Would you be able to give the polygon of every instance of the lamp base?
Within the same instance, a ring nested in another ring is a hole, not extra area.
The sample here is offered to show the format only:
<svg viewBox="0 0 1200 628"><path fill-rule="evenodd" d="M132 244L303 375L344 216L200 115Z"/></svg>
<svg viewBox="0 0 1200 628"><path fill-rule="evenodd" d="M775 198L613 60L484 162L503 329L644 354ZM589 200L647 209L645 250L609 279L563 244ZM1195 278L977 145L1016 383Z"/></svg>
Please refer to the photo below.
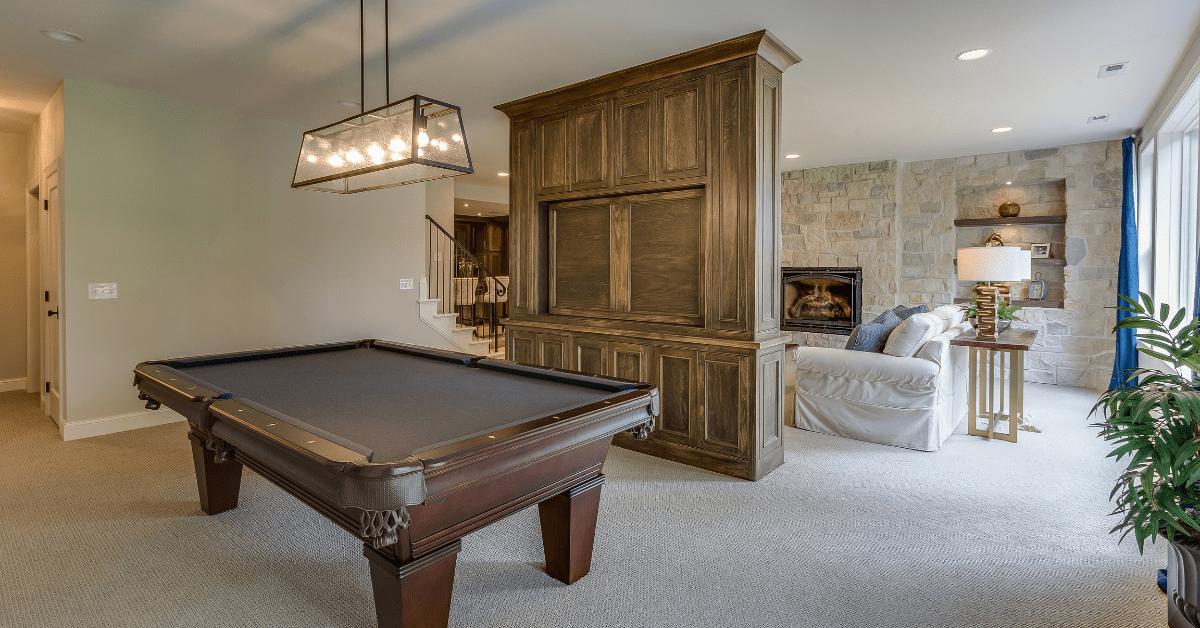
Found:
<svg viewBox="0 0 1200 628"><path fill-rule="evenodd" d="M997 329L997 309L999 294L999 288L990 285L978 285L973 289L976 296L977 323L976 334L977 338L984 340L995 340L998 334Z"/></svg>

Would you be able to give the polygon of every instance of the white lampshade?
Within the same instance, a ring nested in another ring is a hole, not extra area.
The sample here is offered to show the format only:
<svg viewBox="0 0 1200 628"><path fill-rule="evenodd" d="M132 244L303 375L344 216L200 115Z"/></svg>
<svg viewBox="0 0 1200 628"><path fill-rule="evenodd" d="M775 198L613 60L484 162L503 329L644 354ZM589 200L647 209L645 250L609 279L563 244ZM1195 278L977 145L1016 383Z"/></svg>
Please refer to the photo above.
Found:
<svg viewBox="0 0 1200 628"><path fill-rule="evenodd" d="M977 281L1006 282L1021 281L1030 276L1031 270L1031 252L1023 250L1019 247L1001 246L1003 247L975 247L957 250L958 270L958 279L962 281Z"/></svg>
<svg viewBox="0 0 1200 628"><path fill-rule="evenodd" d="M1024 249L1021 251L1022 255L1021 267L1024 274L1021 280L1024 281L1032 280L1032 250Z"/></svg>

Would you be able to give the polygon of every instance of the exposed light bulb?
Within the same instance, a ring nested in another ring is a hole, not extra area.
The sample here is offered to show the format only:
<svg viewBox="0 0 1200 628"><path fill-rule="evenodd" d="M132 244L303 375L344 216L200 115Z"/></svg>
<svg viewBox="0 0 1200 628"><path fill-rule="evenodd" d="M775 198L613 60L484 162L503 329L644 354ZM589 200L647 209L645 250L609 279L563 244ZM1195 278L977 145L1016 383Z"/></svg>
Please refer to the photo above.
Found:
<svg viewBox="0 0 1200 628"><path fill-rule="evenodd" d="M371 159L372 163L377 164L382 164L384 161L381 156L377 157L372 156Z"/></svg>
<svg viewBox="0 0 1200 628"><path fill-rule="evenodd" d="M452 140L456 142L461 142L463 137L459 134L453 134L452 136Z"/></svg>
<svg viewBox="0 0 1200 628"><path fill-rule="evenodd" d="M394 137L389 144L389 149L397 153L403 151L407 148L405 142L399 137Z"/></svg>
<svg viewBox="0 0 1200 628"><path fill-rule="evenodd" d="M378 159L383 157L385 151L377 144L373 143L368 147L367 152L373 159Z"/></svg>
<svg viewBox="0 0 1200 628"><path fill-rule="evenodd" d="M317 161L317 157L313 155L309 155L307 158L308 163L309 162L315 162Z"/></svg>
<svg viewBox="0 0 1200 628"><path fill-rule="evenodd" d="M363 155L355 149L353 149L347 153L346 158L349 161L353 163L361 163L364 159Z"/></svg>
<svg viewBox="0 0 1200 628"><path fill-rule="evenodd" d="M444 151L447 150L448 146L447 142L441 141L438 146L440 150Z"/></svg>
<svg viewBox="0 0 1200 628"><path fill-rule="evenodd" d="M397 152L393 152L392 154L391 152L391 158L394 162L401 159L401 155Z"/></svg>
<svg viewBox="0 0 1200 628"><path fill-rule="evenodd" d="M421 147L427 146L430 140L425 130L421 130L418 136L418 145Z"/></svg>
<svg viewBox="0 0 1200 628"><path fill-rule="evenodd" d="M335 154L329 157L327 161L331 165L335 167L341 167L344 163L343 159L338 155Z"/></svg>
<svg viewBox="0 0 1200 628"><path fill-rule="evenodd" d="M419 157L423 157L424 153L423 149L421 149L419 148L417 152L418 156Z"/></svg>

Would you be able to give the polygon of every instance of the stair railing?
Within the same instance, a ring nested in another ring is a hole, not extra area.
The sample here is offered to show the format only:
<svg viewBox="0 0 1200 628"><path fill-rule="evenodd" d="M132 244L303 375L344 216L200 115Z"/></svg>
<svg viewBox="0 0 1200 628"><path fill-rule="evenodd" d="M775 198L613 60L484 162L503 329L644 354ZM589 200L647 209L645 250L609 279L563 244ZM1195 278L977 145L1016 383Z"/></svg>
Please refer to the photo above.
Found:
<svg viewBox="0 0 1200 628"><path fill-rule="evenodd" d="M499 340L497 307L507 292L507 287L491 274L473 254L432 218L427 215L427 248L426 272L429 293L428 298L441 300L438 307L439 314L458 313L460 326L465 322L468 307L475 338L489 340L489 353L499 352ZM491 297L487 314L480 325L479 306L483 296ZM481 334L480 327L486 328Z"/></svg>

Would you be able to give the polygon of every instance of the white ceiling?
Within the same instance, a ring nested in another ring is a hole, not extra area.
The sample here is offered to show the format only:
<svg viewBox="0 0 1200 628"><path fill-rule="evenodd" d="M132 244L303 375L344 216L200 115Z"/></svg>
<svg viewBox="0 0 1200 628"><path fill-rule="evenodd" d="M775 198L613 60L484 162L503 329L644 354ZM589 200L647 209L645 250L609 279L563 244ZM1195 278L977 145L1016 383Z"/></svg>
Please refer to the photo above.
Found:
<svg viewBox="0 0 1200 628"><path fill-rule="evenodd" d="M1200 23L1200 2L1177 0L1132 3L1124 0L921 0L446 0L424 3L396 0L392 4L393 99L418 93L462 106L476 172L468 182L502 188L508 182L494 173L507 170L507 120L493 105L765 28L771 31L805 60L785 73L783 150L802 157L784 162L785 169L889 159L914 160L1117 139L1144 121ZM316 127L353 113L337 101L358 98L358 2L347 0L6 0L0 20L0 130L24 130L64 77L144 89L186 100ZM368 106L382 105L382 28L376 18L368 27ZM81 44L58 43L39 34L48 28L72 31L87 40ZM1102 80L1095 78L1102 64L1130 61L1126 75ZM995 50L989 57L970 63L955 61L954 54L977 46ZM1085 125L1088 115L1111 114L1107 124ZM367 0L368 11L381 15L382 0ZM997 125L1015 127L1009 134L989 133Z"/></svg>

